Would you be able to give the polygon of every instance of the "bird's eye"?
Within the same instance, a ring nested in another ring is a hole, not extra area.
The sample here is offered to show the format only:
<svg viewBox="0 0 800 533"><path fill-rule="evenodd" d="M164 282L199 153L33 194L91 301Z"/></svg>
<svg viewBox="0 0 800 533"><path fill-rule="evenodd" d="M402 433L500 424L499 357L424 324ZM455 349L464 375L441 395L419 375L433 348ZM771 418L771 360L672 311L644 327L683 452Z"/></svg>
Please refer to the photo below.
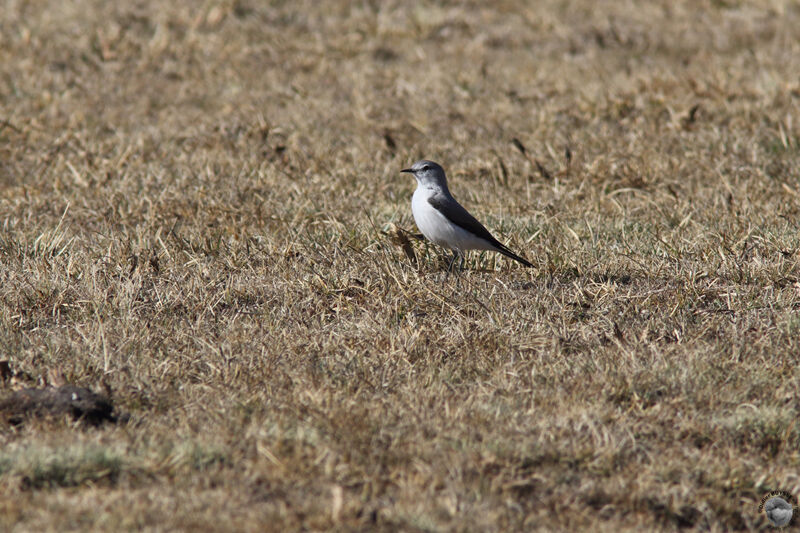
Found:
<svg viewBox="0 0 800 533"><path fill-rule="evenodd" d="M428 165L424 165L421 169L421 170L426 171L430 170L431 167Z"/></svg>

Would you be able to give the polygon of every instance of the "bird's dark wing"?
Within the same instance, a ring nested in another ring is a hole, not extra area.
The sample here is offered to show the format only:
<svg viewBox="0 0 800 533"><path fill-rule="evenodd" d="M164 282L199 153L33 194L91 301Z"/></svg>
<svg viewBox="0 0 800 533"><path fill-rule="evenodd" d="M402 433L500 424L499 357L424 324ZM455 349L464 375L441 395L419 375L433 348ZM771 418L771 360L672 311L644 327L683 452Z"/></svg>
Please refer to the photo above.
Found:
<svg viewBox="0 0 800 533"><path fill-rule="evenodd" d="M447 218L450 222L498 247L502 246L490 233L486 228L457 202L453 199L438 194L430 197L428 201L434 208Z"/></svg>
<svg viewBox="0 0 800 533"><path fill-rule="evenodd" d="M492 236L488 230L464 208L454 199L438 194L431 196L428 200L429 204L432 206L451 222L465 230L487 241L501 253L527 266L533 266L530 262L518 256Z"/></svg>

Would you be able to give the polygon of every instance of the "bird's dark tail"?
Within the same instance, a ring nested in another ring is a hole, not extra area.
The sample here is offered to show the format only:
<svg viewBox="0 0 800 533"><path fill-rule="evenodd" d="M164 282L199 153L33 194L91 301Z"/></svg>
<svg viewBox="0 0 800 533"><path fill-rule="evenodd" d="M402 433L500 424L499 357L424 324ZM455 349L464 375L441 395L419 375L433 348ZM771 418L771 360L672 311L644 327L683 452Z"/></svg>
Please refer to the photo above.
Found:
<svg viewBox="0 0 800 533"><path fill-rule="evenodd" d="M498 251L502 254L506 256L519 262L527 267L533 267L532 263L521 257L515 254L504 245L500 244L498 247Z"/></svg>

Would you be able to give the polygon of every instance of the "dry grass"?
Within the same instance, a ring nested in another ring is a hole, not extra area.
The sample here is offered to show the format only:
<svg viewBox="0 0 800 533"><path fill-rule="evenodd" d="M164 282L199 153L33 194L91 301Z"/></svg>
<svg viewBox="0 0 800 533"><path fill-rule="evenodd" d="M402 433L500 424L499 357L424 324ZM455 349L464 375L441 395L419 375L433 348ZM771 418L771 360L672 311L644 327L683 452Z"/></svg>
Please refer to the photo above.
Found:
<svg viewBox="0 0 800 533"><path fill-rule="evenodd" d="M14 368L42 381L54 372L79 386L110 387L116 404L132 414L130 424L93 429L57 420L0 428L0 529L12 531L231 530L617 530L766 528L757 502L770 488L800 492L798 227L800 211L800 9L791 1L613 2L462 3L300 2L117 3L83 0L72 2L4 2L0 20L0 347ZM397 172L422 156L442 162L456 196L506 242L536 263L528 271L492 254L473 255L463 276L446 278L436 249L417 243L418 269L386 233L392 224L414 232L410 209L413 180Z"/></svg>

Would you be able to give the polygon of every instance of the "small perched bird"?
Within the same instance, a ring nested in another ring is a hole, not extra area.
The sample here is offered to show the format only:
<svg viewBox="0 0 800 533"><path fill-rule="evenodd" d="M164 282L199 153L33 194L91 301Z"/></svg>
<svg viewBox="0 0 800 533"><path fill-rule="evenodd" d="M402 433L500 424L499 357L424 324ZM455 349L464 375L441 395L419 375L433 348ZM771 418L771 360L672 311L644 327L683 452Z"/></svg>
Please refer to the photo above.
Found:
<svg viewBox="0 0 800 533"><path fill-rule="evenodd" d="M763 508L771 524L777 527L783 527L789 523L793 515L793 509L792 505L780 496L776 496L767 500Z"/></svg>
<svg viewBox="0 0 800 533"><path fill-rule="evenodd" d="M416 224L424 236L434 243L453 251L453 257L449 266L449 270L460 255L463 269L464 251L472 249L496 251L529 267L533 266L527 260L515 254L491 235L487 229L453 198L448 189L445 172L439 164L426 160L421 160L401 172L413 174L417 181L417 187L412 198L412 211Z"/></svg>

